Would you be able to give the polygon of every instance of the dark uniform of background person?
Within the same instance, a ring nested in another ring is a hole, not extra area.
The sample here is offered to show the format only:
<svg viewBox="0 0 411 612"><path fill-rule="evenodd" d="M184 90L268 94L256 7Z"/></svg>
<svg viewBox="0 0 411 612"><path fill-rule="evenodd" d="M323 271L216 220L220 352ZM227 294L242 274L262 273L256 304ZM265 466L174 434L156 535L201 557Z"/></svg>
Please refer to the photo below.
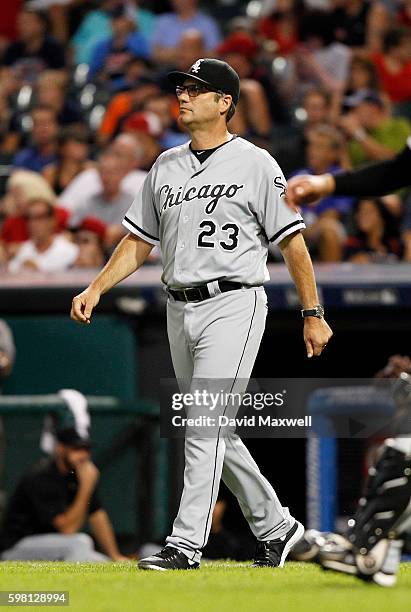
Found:
<svg viewBox="0 0 411 612"><path fill-rule="evenodd" d="M100 501L97 489L99 473L90 458L90 440L80 436L74 428L66 428L57 432L57 442L54 456L42 459L23 476L10 499L5 511L0 532L0 559L5 560L41 560L94 561L125 560L120 554L110 520ZM80 532L87 518L92 532L105 554L96 551L91 536Z"/></svg>
<svg viewBox="0 0 411 612"><path fill-rule="evenodd" d="M391 586L395 583L398 570L401 551L406 537L411 486L409 437L403 434L380 445L377 462L371 467L364 488L364 492L346 536L347 545L325 546L320 552L319 561L325 568L356 576L367 581L372 580L381 586ZM305 202L315 204L320 198L334 193L338 195L381 196L407 186L411 186L411 135L404 149L392 159L380 161L354 171L349 171L333 176L326 174L315 176L296 176L288 182L287 202L292 209ZM392 370L397 360L404 371L396 373L402 377L404 387L409 387L409 364L406 358L391 357L388 369L388 377L392 377ZM375 551L383 538L387 538L388 533L392 544L378 555ZM308 540L305 536L297 546L302 543L301 552L306 555L311 545L307 544ZM394 545L394 540L398 540L396 554L390 555L390 551ZM392 491L388 496L386 491Z"/></svg>

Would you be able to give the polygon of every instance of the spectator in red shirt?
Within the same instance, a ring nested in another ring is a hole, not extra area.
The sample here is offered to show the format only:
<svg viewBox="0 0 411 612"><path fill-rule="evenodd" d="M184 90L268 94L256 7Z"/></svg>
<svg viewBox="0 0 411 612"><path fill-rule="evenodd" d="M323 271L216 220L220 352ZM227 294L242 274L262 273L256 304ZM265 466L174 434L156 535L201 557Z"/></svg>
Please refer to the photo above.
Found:
<svg viewBox="0 0 411 612"><path fill-rule="evenodd" d="M299 0L277 0L274 11L268 16L262 18L258 25L258 33L264 40L273 44L273 51L280 55L289 55L296 49L299 43L299 29L298 16L302 11L304 3Z"/></svg>
<svg viewBox="0 0 411 612"><path fill-rule="evenodd" d="M372 58L376 66L382 87L394 104L407 103L409 107L406 115L411 119L411 32L408 28L398 27L388 31L384 37L382 53L373 53Z"/></svg>
<svg viewBox="0 0 411 612"><path fill-rule="evenodd" d="M49 201L36 198L28 203L26 217L29 236L29 240L23 242L17 253L8 264L8 271L14 273L25 271L60 272L72 266L78 255L79 247L66 237L57 232L56 208Z"/></svg>
<svg viewBox="0 0 411 612"><path fill-rule="evenodd" d="M15 255L24 241L28 240L29 236L26 215L29 202L37 198L55 204L56 198L55 194L46 181L42 176L34 172L25 170L17 170L12 175L8 181L6 198L6 217L0 231L0 261L7 261ZM65 227L69 214L64 208L56 207L56 214L57 228L59 232Z"/></svg>
<svg viewBox="0 0 411 612"><path fill-rule="evenodd" d="M237 112L230 125L231 129L237 134L249 138L268 138L272 127L268 97L263 85L267 80L266 75L262 74L257 67L256 58L258 47L250 34L243 32L232 32L216 50L219 57L231 65L240 77L241 89L241 97L237 107Z"/></svg>

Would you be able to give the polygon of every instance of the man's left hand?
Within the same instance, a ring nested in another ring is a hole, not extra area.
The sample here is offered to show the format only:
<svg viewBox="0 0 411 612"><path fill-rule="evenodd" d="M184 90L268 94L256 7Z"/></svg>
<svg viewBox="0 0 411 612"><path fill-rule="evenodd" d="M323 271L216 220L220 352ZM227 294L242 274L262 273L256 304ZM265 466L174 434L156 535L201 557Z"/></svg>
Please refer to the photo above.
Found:
<svg viewBox="0 0 411 612"><path fill-rule="evenodd" d="M313 356L320 356L323 350L327 345L333 334L332 330L324 319L311 316L304 319L304 340L307 351L307 357L310 358Z"/></svg>

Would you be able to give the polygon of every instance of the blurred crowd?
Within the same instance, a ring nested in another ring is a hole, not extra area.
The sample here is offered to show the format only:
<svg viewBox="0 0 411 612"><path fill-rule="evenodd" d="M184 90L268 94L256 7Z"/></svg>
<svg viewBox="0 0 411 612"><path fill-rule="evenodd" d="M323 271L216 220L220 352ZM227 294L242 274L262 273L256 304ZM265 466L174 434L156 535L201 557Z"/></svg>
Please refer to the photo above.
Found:
<svg viewBox="0 0 411 612"><path fill-rule="evenodd" d="M277 159L285 175L334 173L393 156L402 149L411 133L411 0L275 0L199 2L195 0L12 0L3 6L0 34L0 267L12 274L30 271L57 272L71 268L100 268L126 231L120 223L155 159L162 151L188 141L178 122L178 106L174 91L166 76L170 69L187 70L199 57L212 56L228 61L241 78L241 99L228 129L268 150ZM303 207L302 211L307 227L305 236L314 260L326 262L349 261L354 263L411 261L411 194L403 191L383 198L355 199L338 196L327 197L315 208ZM154 251L150 261L158 261L162 254Z"/></svg>

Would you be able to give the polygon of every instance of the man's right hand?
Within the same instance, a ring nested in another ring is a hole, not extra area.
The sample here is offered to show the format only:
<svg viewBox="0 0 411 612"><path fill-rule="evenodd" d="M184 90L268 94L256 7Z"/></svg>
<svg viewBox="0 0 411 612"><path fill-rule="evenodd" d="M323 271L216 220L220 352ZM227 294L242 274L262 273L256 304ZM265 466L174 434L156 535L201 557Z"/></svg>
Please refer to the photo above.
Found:
<svg viewBox="0 0 411 612"><path fill-rule="evenodd" d="M90 285L87 289L73 298L70 316L75 321L84 324L90 324L92 311L99 302L100 298L100 292L92 287Z"/></svg>
<svg viewBox="0 0 411 612"><path fill-rule="evenodd" d="M94 487L99 479L100 473L98 469L92 461L88 460L77 463L79 464L75 465L76 474L80 483L89 485L92 487Z"/></svg>
<svg viewBox="0 0 411 612"><path fill-rule="evenodd" d="M291 178L288 182L286 198L287 204L292 209L296 211L298 206L304 203L314 203L323 197L333 193L335 186L335 182L333 176L329 174L325 174L323 175L302 175Z"/></svg>

